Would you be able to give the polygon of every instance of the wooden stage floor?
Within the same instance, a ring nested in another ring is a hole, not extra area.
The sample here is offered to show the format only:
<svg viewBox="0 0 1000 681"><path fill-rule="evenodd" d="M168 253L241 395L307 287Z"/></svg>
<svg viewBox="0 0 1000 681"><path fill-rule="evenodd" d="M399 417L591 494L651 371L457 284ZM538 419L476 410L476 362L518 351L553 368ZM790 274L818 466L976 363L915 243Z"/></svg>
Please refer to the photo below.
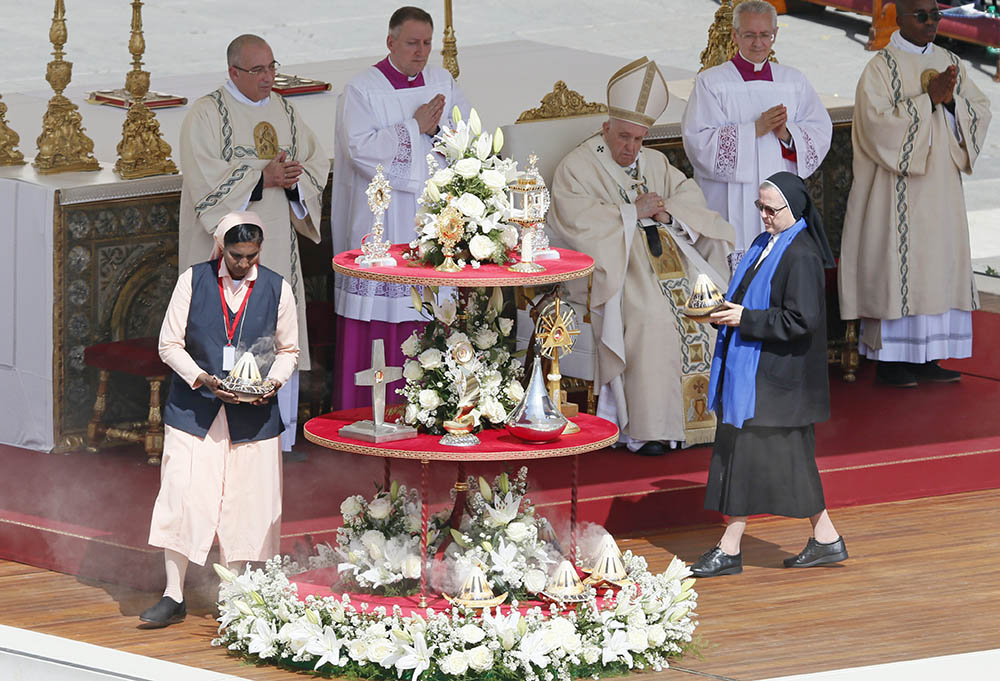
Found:
<svg viewBox="0 0 1000 681"><path fill-rule="evenodd" d="M846 539L851 558L841 566L799 570L781 569L781 559L798 552L808 536L808 521L780 518L752 519L743 546L744 574L698 582L701 657L687 656L671 669L641 678L671 681L706 678L741 681L1000 648L1000 629L994 623L1000 604L1000 534L996 530L996 514L1000 506L1000 490L984 491L834 510L833 519ZM3 560L0 564L0 623L252 679L289 681L301 675L271 667L249 665L208 644L215 632L212 593L188 594L190 613L185 623L161 630L138 630L137 614L159 596L96 583L84 583L70 576ZM690 563L717 540L719 527L700 527L623 539L620 546L645 554L653 570L662 570L674 553Z"/></svg>

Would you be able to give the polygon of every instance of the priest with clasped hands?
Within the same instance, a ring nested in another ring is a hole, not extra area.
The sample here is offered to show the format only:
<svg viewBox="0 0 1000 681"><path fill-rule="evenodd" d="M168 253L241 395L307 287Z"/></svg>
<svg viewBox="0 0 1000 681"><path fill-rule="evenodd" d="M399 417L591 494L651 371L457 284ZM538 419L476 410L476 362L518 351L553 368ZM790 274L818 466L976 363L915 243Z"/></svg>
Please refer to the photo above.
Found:
<svg viewBox="0 0 1000 681"><path fill-rule="evenodd" d="M392 243L408 243L415 238L414 223L418 200L428 176L427 154L432 153L433 139L456 105L466 118L471 107L451 75L445 69L427 64L432 48L433 20L425 10L405 5L394 12L388 21L387 57L356 76L346 85L338 103L335 130L335 171L332 204L333 245L336 253L359 248L363 237L370 232L374 220L364 192L380 164L391 187L391 202L384 216L384 239ZM334 407L338 409L370 405L370 393L354 386L354 373L367 367L373 339L383 338L389 364L402 364L401 344L413 331L424 326L418 313L410 305L410 285L384 283L337 275L335 279L336 330L340 345L334 372Z"/></svg>
<svg viewBox="0 0 1000 681"><path fill-rule="evenodd" d="M215 227L227 213L250 210L260 215L268 245L262 256L262 264L281 275L290 285L295 297L301 347L298 369L310 370L306 323L304 283L302 279L297 233L316 243L320 241L320 200L331 168L328 154L288 100L272 91L278 66L268 42L255 35L245 34L234 39L227 48L228 79L223 86L196 100L184 120L180 134L179 157L183 174L179 231L179 272L201 261L212 246ZM285 427L281 437L283 451L291 457L296 434L298 403L298 374L296 370L278 395Z"/></svg>
<svg viewBox="0 0 1000 681"><path fill-rule="evenodd" d="M553 243L586 253L596 260L589 296L586 279L566 284L567 298L579 304L589 303L596 356L594 385L599 397L597 414L619 425L622 444L642 455L662 455L668 448L712 442L716 420L707 407L708 379L715 334L711 326L692 321L682 313L696 275L704 272L724 291L728 281L726 255L732 248L734 229L716 212L708 209L698 184L671 165L662 153L642 147L642 140L668 104L667 85L655 63L641 57L612 76L607 88L609 115L600 132L581 143L559 163L552 181L552 205L548 218Z"/></svg>
<svg viewBox="0 0 1000 681"><path fill-rule="evenodd" d="M734 7L732 39L738 50L731 60L703 71L697 77L682 119L682 135L685 151L693 166L695 179L704 192L708 205L733 224L736 230L735 248L729 259L730 267L734 271L747 248L761 232L761 222L754 205L761 181L776 172L785 170L806 179L818 169L830 148L833 122L814 89L802 73L791 67L769 62L769 56L778 33L777 16L774 7L764 0L746 0Z"/></svg>
<svg viewBox="0 0 1000 681"><path fill-rule="evenodd" d="M899 0L896 7L899 30L891 36L889 45L872 58L862 73L856 89L853 132L854 176L844 221L839 271L841 318L861 320L859 352L876 362L876 379L894 387L914 387L923 382L958 382L960 373L938 366L937 360L972 356L972 310L978 308L978 297L972 273L970 239L961 175L971 173L985 143L991 117L990 102L976 86L958 56L933 43L942 13L934 0Z"/></svg>

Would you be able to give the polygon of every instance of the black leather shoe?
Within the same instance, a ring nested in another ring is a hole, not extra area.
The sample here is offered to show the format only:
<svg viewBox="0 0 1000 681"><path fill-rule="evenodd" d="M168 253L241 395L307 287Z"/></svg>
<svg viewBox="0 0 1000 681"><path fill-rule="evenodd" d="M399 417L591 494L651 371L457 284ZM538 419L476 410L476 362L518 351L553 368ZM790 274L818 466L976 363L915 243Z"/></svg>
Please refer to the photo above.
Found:
<svg viewBox="0 0 1000 681"><path fill-rule="evenodd" d="M181 622L186 618L186 604L183 600L179 603L167 596L163 596L157 604L151 607L140 614L139 619L147 625L147 628L158 628Z"/></svg>
<svg viewBox="0 0 1000 681"><path fill-rule="evenodd" d="M917 377L912 369L913 365L903 362L888 362L878 361L876 368L876 380L881 383L895 387L903 388L916 387L918 384Z"/></svg>
<svg viewBox="0 0 1000 681"><path fill-rule="evenodd" d="M642 456L659 456L665 454L668 448L661 442L657 441L648 441L635 451L635 454Z"/></svg>
<svg viewBox="0 0 1000 681"><path fill-rule="evenodd" d="M849 557L843 538L839 536L836 541L828 544L819 543L813 538L809 539L804 549L796 556L788 558L783 561L785 567L798 567L803 568L844 561Z"/></svg>
<svg viewBox="0 0 1000 681"><path fill-rule="evenodd" d="M937 361L930 361L923 364L912 364L913 371L918 381L925 382L950 383L957 382L962 378L959 372L945 369L939 366Z"/></svg>
<svg viewBox="0 0 1000 681"><path fill-rule="evenodd" d="M742 573L742 553L734 555L727 554L720 547L715 547L701 556L692 566L691 570L694 577L703 578Z"/></svg>

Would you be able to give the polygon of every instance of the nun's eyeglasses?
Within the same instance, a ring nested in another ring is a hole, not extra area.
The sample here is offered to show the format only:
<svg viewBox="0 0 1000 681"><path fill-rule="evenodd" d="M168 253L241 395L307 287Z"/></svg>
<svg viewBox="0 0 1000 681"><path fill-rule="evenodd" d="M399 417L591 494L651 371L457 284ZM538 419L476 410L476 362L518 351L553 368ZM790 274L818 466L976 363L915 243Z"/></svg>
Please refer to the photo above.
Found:
<svg viewBox="0 0 1000 681"><path fill-rule="evenodd" d="M758 200L752 202L756 209L768 217L774 217L779 212L787 207L787 204L783 206L775 208L767 205Z"/></svg>

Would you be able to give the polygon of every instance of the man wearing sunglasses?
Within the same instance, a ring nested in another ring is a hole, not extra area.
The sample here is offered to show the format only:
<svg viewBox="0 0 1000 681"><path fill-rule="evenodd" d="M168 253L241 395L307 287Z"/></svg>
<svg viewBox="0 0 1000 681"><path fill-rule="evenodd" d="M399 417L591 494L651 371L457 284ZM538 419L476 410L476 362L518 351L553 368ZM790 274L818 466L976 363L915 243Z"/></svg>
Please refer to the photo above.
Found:
<svg viewBox="0 0 1000 681"><path fill-rule="evenodd" d="M933 44L940 18L936 0L896 0L898 31L864 69L856 90L853 133L854 175L844 223L839 271L841 315L844 319L861 319L860 353L877 362L876 379L896 387L913 387L923 382L955 382L960 374L938 366L937 359L970 357L972 349L971 311L979 305L972 274L969 235L961 174L970 174L983 147L991 117L988 100L968 76L964 64L951 52Z"/></svg>
<svg viewBox="0 0 1000 681"><path fill-rule="evenodd" d="M757 198L760 182L778 171L789 171L805 179L818 169L829 149L832 135L832 122L815 91L804 75L794 68L769 62L768 58L778 33L776 12L773 6L763 0L745 0L733 10L733 40L739 49L731 60L699 73L682 119L682 133L685 150L694 167L694 177L703 191L709 207L717 211L736 228L736 241L729 265L734 270L745 250L762 231L761 220L751 203Z"/></svg>
<svg viewBox="0 0 1000 681"><path fill-rule="evenodd" d="M183 175L179 231L179 271L201 261L212 246L214 229L222 217L232 212L251 210L260 216L268 245L260 263L278 273L290 284L295 295L301 348L298 369L310 369L306 326L305 297L297 238L297 232L316 243L320 241L320 198L330 170L329 155L289 101L272 91L279 65L268 43L256 35L245 34L234 39L227 48L228 79L222 86L196 101L184 119L180 135L179 156ZM298 400L298 374L297 370L283 386L278 398L285 427L281 437L282 451L290 454L295 440Z"/></svg>

